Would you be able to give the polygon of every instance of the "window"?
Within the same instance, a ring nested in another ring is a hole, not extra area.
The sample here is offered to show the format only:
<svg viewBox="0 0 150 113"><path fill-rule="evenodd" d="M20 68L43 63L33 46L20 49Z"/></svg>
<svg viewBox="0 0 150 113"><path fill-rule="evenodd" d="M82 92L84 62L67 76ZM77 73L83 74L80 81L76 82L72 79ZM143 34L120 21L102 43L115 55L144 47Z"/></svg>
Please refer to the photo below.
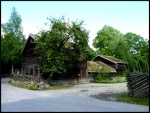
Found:
<svg viewBox="0 0 150 113"><path fill-rule="evenodd" d="M30 75L33 75L33 68L30 68Z"/></svg>

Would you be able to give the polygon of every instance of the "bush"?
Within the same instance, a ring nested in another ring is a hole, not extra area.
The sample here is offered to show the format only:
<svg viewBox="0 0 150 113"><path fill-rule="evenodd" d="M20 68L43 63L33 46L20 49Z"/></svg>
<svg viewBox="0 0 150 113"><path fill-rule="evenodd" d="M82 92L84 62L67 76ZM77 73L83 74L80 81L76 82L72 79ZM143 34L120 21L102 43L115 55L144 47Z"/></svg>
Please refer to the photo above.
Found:
<svg viewBox="0 0 150 113"><path fill-rule="evenodd" d="M37 85L35 84L33 84L29 86L29 89L32 90L37 90Z"/></svg>
<svg viewBox="0 0 150 113"><path fill-rule="evenodd" d="M109 71L108 72L106 68L102 68L100 72L96 71L100 74L97 74L95 75L93 80L89 81L91 82L100 83L115 83L126 82L127 81L126 78L126 73L124 70L120 75L113 77L110 76L110 72Z"/></svg>
<svg viewBox="0 0 150 113"><path fill-rule="evenodd" d="M109 79L109 80L113 79L110 77L110 73L109 70L108 72L106 68L102 68L100 71L100 72L97 73L101 73L94 76L94 82L100 82L100 81Z"/></svg>
<svg viewBox="0 0 150 113"><path fill-rule="evenodd" d="M126 77L127 75L125 71L123 71L120 76L122 77Z"/></svg>

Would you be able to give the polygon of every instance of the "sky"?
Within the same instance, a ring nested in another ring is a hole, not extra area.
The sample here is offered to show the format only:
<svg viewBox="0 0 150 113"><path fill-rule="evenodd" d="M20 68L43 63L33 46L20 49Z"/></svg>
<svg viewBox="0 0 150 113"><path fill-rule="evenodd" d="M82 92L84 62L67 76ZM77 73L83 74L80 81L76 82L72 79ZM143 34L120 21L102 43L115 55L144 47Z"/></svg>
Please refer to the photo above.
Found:
<svg viewBox="0 0 150 113"><path fill-rule="evenodd" d="M83 19L84 23L84 28L89 31L89 44L92 48L93 39L97 36L97 32L101 30L104 26L104 25L108 25L113 27L121 32L121 33L126 34L127 32L131 32L141 36L145 38L145 39L149 39L149 1L1 1L1 23L9 22L8 21L9 19L12 11L12 7L15 7L22 20L23 32L27 39L30 33L36 34L37 33L42 29L46 29L44 23L47 22L47 18L52 17L50 16L57 18L64 16L71 21L75 21L77 20L82 21Z"/></svg>

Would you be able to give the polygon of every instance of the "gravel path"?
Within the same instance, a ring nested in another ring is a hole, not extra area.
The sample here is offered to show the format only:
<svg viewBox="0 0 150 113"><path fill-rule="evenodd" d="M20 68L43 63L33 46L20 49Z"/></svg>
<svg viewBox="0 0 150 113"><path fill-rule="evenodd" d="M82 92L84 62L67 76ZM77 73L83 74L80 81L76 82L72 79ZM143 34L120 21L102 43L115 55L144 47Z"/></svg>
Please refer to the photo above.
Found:
<svg viewBox="0 0 150 113"><path fill-rule="evenodd" d="M7 83L11 79L9 78L2 78L1 81L1 110L4 112L11 112L9 111L21 112L25 111L26 112L31 111L35 112L44 111L54 111L58 112L59 111L63 112L80 111L89 112L93 111L104 112L126 112L124 111L131 112L145 112L149 111L149 107L147 106L133 104L118 102L112 102L115 101L115 95L118 93L127 92L127 83L107 84L91 83L75 85L74 87L65 89L53 90L35 91L21 88L15 87Z"/></svg>
<svg viewBox="0 0 150 113"><path fill-rule="evenodd" d="M89 83L76 85L73 87L65 89L49 90L41 91L37 91L29 90L12 86L8 84L8 81L11 79L9 78L2 78L1 81L2 85L1 89L2 93L2 98L1 102L10 102L22 100L29 99L33 99L39 97L47 97L54 96L52 97L59 95L67 95L84 96L88 96L103 100L115 101L116 100L115 97L117 93L127 92L127 85L126 81L125 83L105 84L95 83ZM17 97L14 95L18 95Z"/></svg>
<svg viewBox="0 0 150 113"><path fill-rule="evenodd" d="M88 96L96 98L101 100L116 101L116 97L118 93L121 93L128 92L127 87L127 82L122 83L108 84L93 83L89 83L77 85L74 87L68 89L54 91L56 92L58 91L59 94L68 94L73 95L84 96Z"/></svg>

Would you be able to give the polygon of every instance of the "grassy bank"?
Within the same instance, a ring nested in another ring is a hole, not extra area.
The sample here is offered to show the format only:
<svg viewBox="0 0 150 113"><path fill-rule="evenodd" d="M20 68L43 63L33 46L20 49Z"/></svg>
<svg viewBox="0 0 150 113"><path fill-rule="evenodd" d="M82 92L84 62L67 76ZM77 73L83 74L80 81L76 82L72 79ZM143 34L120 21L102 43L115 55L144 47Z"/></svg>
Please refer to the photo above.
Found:
<svg viewBox="0 0 150 113"><path fill-rule="evenodd" d="M129 97L127 93L120 93L122 94L118 94L116 100L117 98L117 101L130 103L133 104L137 104L142 105L149 106L149 97L143 97L139 98L135 97Z"/></svg>

